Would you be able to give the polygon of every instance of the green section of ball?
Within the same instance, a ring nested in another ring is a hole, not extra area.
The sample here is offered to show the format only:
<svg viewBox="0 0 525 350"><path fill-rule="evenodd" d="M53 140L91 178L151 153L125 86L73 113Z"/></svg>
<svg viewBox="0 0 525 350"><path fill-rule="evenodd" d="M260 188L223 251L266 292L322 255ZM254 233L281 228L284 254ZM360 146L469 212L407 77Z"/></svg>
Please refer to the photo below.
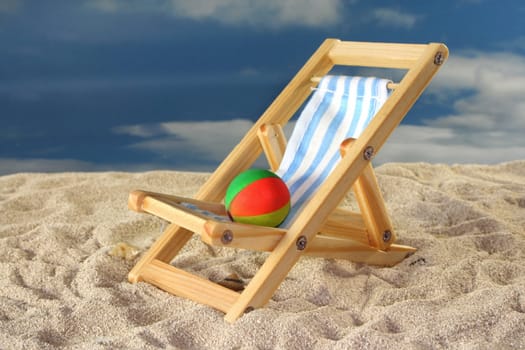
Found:
<svg viewBox="0 0 525 350"><path fill-rule="evenodd" d="M253 182L263 178L272 177L279 177L272 172L268 170L255 168L244 171L237 175L230 184L227 189L225 197L225 205L226 209L230 208L231 203L235 197L240 191Z"/></svg>
<svg viewBox="0 0 525 350"><path fill-rule="evenodd" d="M237 216L233 218L236 222L254 225L264 226L271 227L276 227L282 223L286 218L290 210L290 203L287 203L286 205L279 209L270 213L254 216Z"/></svg>

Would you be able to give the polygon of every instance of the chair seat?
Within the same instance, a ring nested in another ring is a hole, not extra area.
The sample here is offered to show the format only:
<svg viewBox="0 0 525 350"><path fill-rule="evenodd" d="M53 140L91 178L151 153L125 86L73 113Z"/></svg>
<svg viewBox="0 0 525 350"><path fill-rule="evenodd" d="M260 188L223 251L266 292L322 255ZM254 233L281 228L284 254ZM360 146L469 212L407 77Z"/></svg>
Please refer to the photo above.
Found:
<svg viewBox="0 0 525 350"><path fill-rule="evenodd" d="M388 98L389 94L387 85L392 81L373 77L357 77L328 75L323 77L299 117L277 172L287 185L291 194L292 209L282 227L289 227L302 206L308 201L319 187L329 176L341 158L340 151L340 145L346 138L358 138Z"/></svg>

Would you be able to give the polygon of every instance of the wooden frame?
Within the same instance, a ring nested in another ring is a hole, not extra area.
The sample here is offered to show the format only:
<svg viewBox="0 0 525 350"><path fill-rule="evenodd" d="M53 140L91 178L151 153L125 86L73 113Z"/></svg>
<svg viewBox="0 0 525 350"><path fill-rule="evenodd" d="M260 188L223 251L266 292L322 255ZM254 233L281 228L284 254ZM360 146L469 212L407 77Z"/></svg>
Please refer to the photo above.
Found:
<svg viewBox="0 0 525 350"><path fill-rule="evenodd" d="M139 212L149 212L172 222L162 235L144 255L128 275L131 282L145 281L174 294L211 306L224 312L226 321L233 322L245 312L265 305L302 254L325 257L346 258L354 261L381 265L394 265L416 249L410 247L393 244L396 237L370 162L371 157L378 152L429 83L448 55L447 46L438 43L422 44L400 44L348 42L327 38L201 188L193 199L140 191L131 192L129 203L130 208ZM217 214L224 214L223 199L228 185L238 173L250 167L264 150L272 169L278 168L286 143L281 126L287 122L310 94L319 79L312 79L326 74L335 65L361 66L406 69L405 75L373 120L358 139L345 141L341 146L342 158L330 176L287 229L261 227L214 220L182 204L187 203ZM206 244L270 251L268 258L243 291L239 293L175 267L169 264L195 232ZM349 189L354 189L361 213L353 213L337 207Z"/></svg>

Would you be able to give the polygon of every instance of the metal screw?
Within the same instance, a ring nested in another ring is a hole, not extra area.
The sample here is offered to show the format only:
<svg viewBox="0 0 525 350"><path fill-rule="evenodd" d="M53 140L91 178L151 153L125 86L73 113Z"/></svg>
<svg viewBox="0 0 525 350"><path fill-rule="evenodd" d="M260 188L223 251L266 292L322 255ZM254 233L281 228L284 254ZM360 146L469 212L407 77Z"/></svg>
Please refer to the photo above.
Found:
<svg viewBox="0 0 525 350"><path fill-rule="evenodd" d="M221 240L222 243L224 244L228 244L232 242L233 240L233 232L230 230L225 230L222 235Z"/></svg>
<svg viewBox="0 0 525 350"><path fill-rule="evenodd" d="M297 239L296 244L297 249L301 251L305 249L307 245L307 238L305 236L301 236Z"/></svg>
<svg viewBox="0 0 525 350"><path fill-rule="evenodd" d="M442 65L444 63L445 59L445 55L440 51L438 51L435 56L434 60L434 64L438 65Z"/></svg>
<svg viewBox="0 0 525 350"><path fill-rule="evenodd" d="M383 241L386 242L390 241L392 237L392 232L390 230L386 230L385 232L384 230L383 237Z"/></svg>
<svg viewBox="0 0 525 350"><path fill-rule="evenodd" d="M367 146L369 147L366 147L363 153L363 156L365 160L371 160L374 154L374 148L371 146Z"/></svg>

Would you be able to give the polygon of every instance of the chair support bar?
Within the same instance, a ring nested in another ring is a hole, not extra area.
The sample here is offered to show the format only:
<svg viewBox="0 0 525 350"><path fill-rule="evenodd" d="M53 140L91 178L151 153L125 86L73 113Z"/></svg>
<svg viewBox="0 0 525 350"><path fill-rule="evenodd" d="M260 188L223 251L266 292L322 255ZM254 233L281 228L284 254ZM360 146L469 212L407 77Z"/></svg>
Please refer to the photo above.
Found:
<svg viewBox="0 0 525 350"><path fill-rule="evenodd" d="M393 90L397 88L399 84L397 83L391 82L387 84L387 88L391 90ZM322 78L323 77L315 76L310 79L310 80L312 83L319 84Z"/></svg>

